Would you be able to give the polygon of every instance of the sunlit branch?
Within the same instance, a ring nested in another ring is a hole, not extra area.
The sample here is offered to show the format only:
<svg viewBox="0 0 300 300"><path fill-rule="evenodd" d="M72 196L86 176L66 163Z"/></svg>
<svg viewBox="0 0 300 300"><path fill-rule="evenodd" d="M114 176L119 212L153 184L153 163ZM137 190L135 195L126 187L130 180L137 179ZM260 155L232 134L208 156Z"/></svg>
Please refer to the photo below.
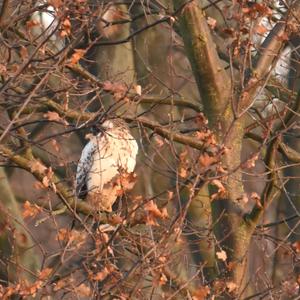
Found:
<svg viewBox="0 0 300 300"><path fill-rule="evenodd" d="M72 208L72 213L76 210L87 215L93 214L93 210L87 203L83 202L78 202L74 197L74 195L70 188L63 183L60 178L53 174L50 179L50 183L49 187L62 199L65 204ZM45 172L32 167L33 161L29 160L21 155L17 155L8 147L0 144L0 154L2 155L18 166L32 174L35 178L42 182L46 175ZM39 169L48 169L45 165L44 168Z"/></svg>

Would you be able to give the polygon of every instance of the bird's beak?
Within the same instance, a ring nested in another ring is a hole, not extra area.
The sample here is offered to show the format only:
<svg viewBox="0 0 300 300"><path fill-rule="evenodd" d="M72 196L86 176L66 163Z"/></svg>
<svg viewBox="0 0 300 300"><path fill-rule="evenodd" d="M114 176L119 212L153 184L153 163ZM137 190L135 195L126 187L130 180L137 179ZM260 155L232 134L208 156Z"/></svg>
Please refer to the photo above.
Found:
<svg viewBox="0 0 300 300"><path fill-rule="evenodd" d="M96 136L97 135L101 132L104 132L105 130L103 126L98 124L99 125L93 125L91 128L91 130L92 134Z"/></svg>

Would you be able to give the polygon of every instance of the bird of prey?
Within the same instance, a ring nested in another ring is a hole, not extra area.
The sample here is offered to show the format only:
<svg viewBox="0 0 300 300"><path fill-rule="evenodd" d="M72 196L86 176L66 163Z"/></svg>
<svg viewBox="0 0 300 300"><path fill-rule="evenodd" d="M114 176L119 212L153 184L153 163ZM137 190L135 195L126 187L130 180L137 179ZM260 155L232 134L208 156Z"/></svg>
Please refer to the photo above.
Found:
<svg viewBox="0 0 300 300"><path fill-rule="evenodd" d="M80 160L77 167L76 182L76 195L80 198L85 198L92 206L101 211L112 212L112 206L125 185L121 182L133 173L136 163L136 158L138 151L138 144L131 134L127 125L122 119L112 119L104 121L99 132L95 132L91 137L90 140L83 149ZM128 188L128 180L126 184Z"/></svg>
<svg viewBox="0 0 300 300"><path fill-rule="evenodd" d="M54 50L60 51L64 46L64 39L60 35L58 30L59 28L59 20L57 16L57 12L53 6L48 4L48 0L40 0L35 3L36 8L42 7L41 9L36 11L31 15L31 19L34 23L31 29L33 36L39 39L46 39L48 38L51 45Z"/></svg>

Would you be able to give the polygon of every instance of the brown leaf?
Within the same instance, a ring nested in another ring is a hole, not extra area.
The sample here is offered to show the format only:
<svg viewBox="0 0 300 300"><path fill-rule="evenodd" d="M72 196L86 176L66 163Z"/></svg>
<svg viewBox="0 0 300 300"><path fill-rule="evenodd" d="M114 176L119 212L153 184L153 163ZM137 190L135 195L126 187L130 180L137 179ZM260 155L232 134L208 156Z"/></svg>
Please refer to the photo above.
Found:
<svg viewBox="0 0 300 300"><path fill-rule="evenodd" d="M161 210L161 218L163 219L167 219L169 217L167 209L167 207L163 207Z"/></svg>
<svg viewBox="0 0 300 300"><path fill-rule="evenodd" d="M142 89L141 85L135 85L135 90L137 95L141 96L142 94Z"/></svg>
<svg viewBox="0 0 300 300"><path fill-rule="evenodd" d="M244 204L247 204L249 200L248 195L245 193L243 193L241 200Z"/></svg>
<svg viewBox="0 0 300 300"><path fill-rule="evenodd" d="M289 40L289 36L287 32L283 32L282 34L276 36L277 40L282 41L288 41Z"/></svg>
<svg viewBox="0 0 300 300"><path fill-rule="evenodd" d="M185 178L189 177L188 176L188 173L186 168L182 167L179 169L179 173L178 173L180 177Z"/></svg>
<svg viewBox="0 0 300 300"><path fill-rule="evenodd" d="M114 24L116 25L111 25L110 23L115 21L126 20L128 17L128 15L114 5L111 5L104 13L102 16L101 21L97 23L97 28L102 35L107 38L113 38L117 36L120 31L122 31L122 25Z"/></svg>
<svg viewBox="0 0 300 300"><path fill-rule="evenodd" d="M47 185L48 186L49 186L54 174L53 169L52 171L52 167L50 167L46 169L45 173L48 180L47 181L44 177L43 179L43 183L45 186ZM45 185L44 182L45 182L47 184Z"/></svg>
<svg viewBox="0 0 300 300"><path fill-rule="evenodd" d="M63 1L61 0L48 0L48 3L54 7L54 8L58 8L62 6L63 5Z"/></svg>
<svg viewBox="0 0 300 300"><path fill-rule="evenodd" d="M187 159L188 153L187 147L186 149L185 147L184 151L181 152L179 156L179 160L182 162L183 162Z"/></svg>
<svg viewBox="0 0 300 300"><path fill-rule="evenodd" d="M23 213L22 211L23 218L32 217L34 217L42 211L42 208L36 205L37 204L32 204L28 201L24 201L26 202L23 205Z"/></svg>
<svg viewBox="0 0 300 300"><path fill-rule="evenodd" d="M258 24L255 28L255 32L260 35L264 35L265 33L269 31L266 27L261 24Z"/></svg>
<svg viewBox="0 0 300 300"><path fill-rule="evenodd" d="M220 180L215 179L213 180L212 180L211 184L216 186L218 189L217 193L213 194L211 197L212 201L213 200L217 198L221 198L225 195L226 191L225 187L223 185Z"/></svg>
<svg viewBox="0 0 300 300"><path fill-rule="evenodd" d="M68 125L68 122L60 116L57 112L49 111L42 116L50 121L55 121L63 123L63 124Z"/></svg>
<svg viewBox="0 0 300 300"><path fill-rule="evenodd" d="M115 82L105 81L103 84L103 90L109 92L113 94L115 100L118 101L124 98L128 90L127 86L123 83L119 82ZM125 98L124 100L126 100Z"/></svg>
<svg viewBox="0 0 300 300"><path fill-rule="evenodd" d="M47 169L41 162L37 160L34 160L30 162L30 166L31 172L35 173L36 172L42 174L47 170Z"/></svg>
<svg viewBox="0 0 300 300"><path fill-rule="evenodd" d="M237 283L236 285L235 283L231 281L232 282L226 282L226 286L229 292L230 293L236 290L238 286L237 287Z"/></svg>
<svg viewBox="0 0 300 300"><path fill-rule="evenodd" d="M75 287L75 292L78 293L79 296L86 297L90 297L92 295L92 291L91 288L83 283L81 284L77 287Z"/></svg>
<svg viewBox="0 0 300 300"><path fill-rule="evenodd" d="M300 240L295 242L292 244L293 249L298 253L300 253Z"/></svg>
<svg viewBox="0 0 300 300"><path fill-rule="evenodd" d="M122 217L118 215L113 215L115 216L110 217L109 222L110 224L115 225L122 224L123 220L123 219Z"/></svg>
<svg viewBox="0 0 300 300"><path fill-rule="evenodd" d="M6 75L7 73L7 69L5 65L4 64L0 64L0 75Z"/></svg>
<svg viewBox="0 0 300 300"><path fill-rule="evenodd" d="M33 186L36 190L40 190L45 188L41 182L40 181L36 181L33 185Z"/></svg>
<svg viewBox="0 0 300 300"><path fill-rule="evenodd" d="M126 191L131 190L134 186L137 180L137 176L136 173L132 172L130 173L123 173L121 177L120 178L120 185L121 185L123 190Z"/></svg>
<svg viewBox="0 0 300 300"><path fill-rule="evenodd" d="M41 24L36 20L30 20L26 22L26 26L29 31L34 27L38 26Z"/></svg>
<svg viewBox="0 0 300 300"><path fill-rule="evenodd" d="M283 290L287 295L289 299L295 299L293 296L295 296L299 295L299 284L293 279L291 280L287 280L282 283L282 288ZM298 297L296 297L297 300Z"/></svg>
<svg viewBox="0 0 300 300"><path fill-rule="evenodd" d="M28 58L29 56L28 49L26 47L22 46L21 45L20 52L21 58L24 60Z"/></svg>
<svg viewBox="0 0 300 300"><path fill-rule="evenodd" d="M205 152L199 157L199 162L201 166L206 168L207 167L213 164L219 160L214 157L210 156Z"/></svg>
<svg viewBox="0 0 300 300"><path fill-rule="evenodd" d="M68 241L69 239L70 234L68 229L64 228L63 228L59 229L59 230L57 234L56 239L60 241Z"/></svg>
<svg viewBox="0 0 300 300"><path fill-rule="evenodd" d="M155 136L154 140L158 147L161 148L164 144L165 142L163 138L159 136Z"/></svg>
<svg viewBox="0 0 300 300"><path fill-rule="evenodd" d="M227 259L227 254L224 250L220 250L222 251L216 252L216 255L218 259L224 261L224 263Z"/></svg>
<svg viewBox="0 0 300 300"><path fill-rule="evenodd" d="M238 264L235 262L230 261L229 263L228 261L227 268L230 273L236 266Z"/></svg>
<svg viewBox="0 0 300 300"><path fill-rule="evenodd" d="M54 291L58 291L70 285L71 283L72 285L73 279L71 278L65 278L60 280L55 284L54 285L53 291L54 289Z"/></svg>
<svg viewBox="0 0 300 300"><path fill-rule="evenodd" d="M76 230L75 229L71 230L65 228L61 228L58 232L56 238L57 240L66 242L67 243L75 245L75 248L79 249L83 244L85 244L87 238L87 234L80 231Z"/></svg>
<svg viewBox="0 0 300 300"><path fill-rule="evenodd" d="M144 209L147 211L152 213L153 215L158 217L161 216L161 213L157 206L154 202L153 200L152 200L148 202L144 205Z"/></svg>
<svg viewBox="0 0 300 300"><path fill-rule="evenodd" d="M91 280L98 281L102 281L108 276L110 272L107 267L103 267L105 268L101 271L95 274L93 274L89 276Z"/></svg>
<svg viewBox="0 0 300 300"><path fill-rule="evenodd" d="M60 121L61 119L61 118L57 112L49 111L42 116L50 121Z"/></svg>
<svg viewBox="0 0 300 300"><path fill-rule="evenodd" d="M72 65L76 65L83 56L85 55L86 51L87 50L81 49L75 49L74 51L76 52L74 53L73 54L70 59L70 64Z"/></svg>
<svg viewBox="0 0 300 300"><path fill-rule="evenodd" d="M208 286L204 286L199 288L193 293L192 299L195 300L204 300L208 298L206 297L210 294L210 290Z"/></svg>
<svg viewBox="0 0 300 300"><path fill-rule="evenodd" d="M168 201L172 200L174 195L174 192L172 191L167 191L168 197Z"/></svg>
<svg viewBox="0 0 300 300"><path fill-rule="evenodd" d="M51 142L51 143L53 147L56 152L59 152L60 150L59 144L58 144L56 139L52 139Z"/></svg>
<svg viewBox="0 0 300 300"><path fill-rule="evenodd" d="M71 23L69 19L70 18L66 18L62 23L62 27L61 34L60 32L61 37L69 36L71 33ZM76 49L75 50L76 52Z"/></svg>
<svg viewBox="0 0 300 300"><path fill-rule="evenodd" d="M44 280L47 279L52 272L52 268L46 268L44 269L40 272L38 279L39 278L40 280Z"/></svg>
<svg viewBox="0 0 300 300"><path fill-rule="evenodd" d="M48 176L44 176L42 180L42 183L44 187L49 187L50 183Z"/></svg>
<svg viewBox="0 0 300 300"><path fill-rule="evenodd" d="M250 196L250 199L253 201L255 201L257 206L261 208L262 208L261 199L259 195L255 192L252 192Z"/></svg>
<svg viewBox="0 0 300 300"><path fill-rule="evenodd" d="M242 168L250 169L254 167L255 167L256 163L257 159L258 161L259 155L260 154L256 153L252 155L246 162L242 164Z"/></svg>
<svg viewBox="0 0 300 300"><path fill-rule="evenodd" d="M216 19L209 17L207 19L207 23L212 30L214 30L217 24L217 23Z"/></svg>

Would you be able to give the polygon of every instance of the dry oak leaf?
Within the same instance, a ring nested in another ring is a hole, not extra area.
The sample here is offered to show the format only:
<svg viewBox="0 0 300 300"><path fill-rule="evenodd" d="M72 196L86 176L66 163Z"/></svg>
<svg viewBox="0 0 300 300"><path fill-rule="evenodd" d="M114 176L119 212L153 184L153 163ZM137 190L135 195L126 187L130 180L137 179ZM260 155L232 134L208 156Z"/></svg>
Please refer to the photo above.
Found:
<svg viewBox="0 0 300 300"><path fill-rule="evenodd" d="M300 240L295 242L292 244L293 249L298 253L300 253Z"/></svg>
<svg viewBox="0 0 300 300"><path fill-rule="evenodd" d="M256 153L252 155L251 156L247 161L242 164L242 168L251 169L251 168L255 167L256 161L258 160L259 156L259 155L260 154Z"/></svg>
<svg viewBox="0 0 300 300"><path fill-rule="evenodd" d="M58 143L56 139L52 139L51 142L52 145L55 151L58 152L60 151L60 148Z"/></svg>
<svg viewBox="0 0 300 300"><path fill-rule="evenodd" d="M210 156L205 152L201 155L200 155L199 159L197 160L199 160L199 164L203 167L205 167L205 168L213 164L219 160L214 157Z"/></svg>
<svg viewBox="0 0 300 300"><path fill-rule="evenodd" d="M252 192L250 196L250 199L253 201L255 201L257 206L261 208L263 207L262 205L260 196L255 192Z"/></svg>
<svg viewBox="0 0 300 300"><path fill-rule="evenodd" d="M188 174L187 169L183 167L180 168L178 173L181 178L187 178Z"/></svg>
<svg viewBox="0 0 300 300"><path fill-rule="evenodd" d="M174 191L169 191L168 189L167 194L168 195L167 197L168 199L167 198L168 201L172 200L174 195Z"/></svg>
<svg viewBox="0 0 300 300"><path fill-rule="evenodd" d="M193 294L192 299L195 300L204 300L208 298L206 297L210 294L210 290L208 286L205 286L198 288L197 291Z"/></svg>
<svg viewBox="0 0 300 300"><path fill-rule="evenodd" d="M92 295L92 291L90 287L82 283L83 284L81 284L77 287L75 287L75 292L79 295L84 297L88 297Z"/></svg>
<svg viewBox="0 0 300 300"><path fill-rule="evenodd" d="M30 166L31 172L35 173L35 172L43 174L47 169L48 168L44 166L41 162L37 160L32 160L34 161L30 161L29 166Z"/></svg>
<svg viewBox="0 0 300 300"><path fill-rule="evenodd" d="M63 5L63 1L61 0L48 0L48 3L54 7L54 8L58 8L62 6Z"/></svg>
<svg viewBox="0 0 300 300"><path fill-rule="evenodd" d="M141 85L135 85L135 91L137 95L141 96L142 94L142 89Z"/></svg>
<svg viewBox="0 0 300 300"><path fill-rule="evenodd" d="M211 184L216 186L218 188L218 192L214 194L211 196L211 200L213 200L219 197L221 197L225 195L226 191L225 187L223 185L220 180L215 179L213 180L212 180Z"/></svg>
<svg viewBox="0 0 300 300"><path fill-rule="evenodd" d="M61 119L61 118L57 112L49 111L42 116L50 121L60 121Z"/></svg>
<svg viewBox="0 0 300 300"><path fill-rule="evenodd" d="M75 230L76 229L70 230L65 228L61 228L58 232L56 238L57 240L66 242L66 243L70 244L74 242L76 248L80 248L85 242L87 237L87 235L82 233L81 231Z"/></svg>
<svg viewBox="0 0 300 300"><path fill-rule="evenodd" d="M168 214L166 210L166 209L159 210L159 209L155 203L151 200L144 205L144 209L148 212L150 213L155 217L163 219L167 218Z"/></svg>
<svg viewBox="0 0 300 300"><path fill-rule="evenodd" d="M159 136L155 136L154 139L155 142L160 149L165 143L165 140L161 137Z"/></svg>
<svg viewBox="0 0 300 300"><path fill-rule="evenodd" d="M64 119L56 112L50 111L49 111L42 116L50 121L54 121L62 123L65 125L66 125L70 124Z"/></svg>
<svg viewBox="0 0 300 300"><path fill-rule="evenodd" d="M266 27L260 24L255 27L255 32L260 35L264 35L265 33L269 31Z"/></svg>
<svg viewBox="0 0 300 300"><path fill-rule="evenodd" d="M36 216L36 215L42 211L42 208L34 204L31 204L27 199L23 205L23 210L22 214L23 218L32 217Z"/></svg>
<svg viewBox="0 0 300 300"><path fill-rule="evenodd" d="M47 175L43 177L42 182L44 186L45 187L49 187L51 182L52 176L53 178L54 173L51 167L50 167L48 168L47 168L45 172L46 174ZM54 184L53 187L53 188L56 193L56 188Z"/></svg>
<svg viewBox="0 0 300 300"><path fill-rule="evenodd" d="M106 267L103 267L105 268L101 271L95 274L90 274L89 276L91 280L98 281L102 281L110 274L110 270Z"/></svg>
<svg viewBox="0 0 300 300"><path fill-rule="evenodd" d="M188 151L186 147L184 150L184 151L181 152L179 156L179 160L182 162L185 162L187 158L188 154Z"/></svg>
<svg viewBox="0 0 300 300"><path fill-rule="evenodd" d="M50 181L48 177L46 176L44 176L42 180L42 182L43 186L47 188L48 186L49 188L50 182Z"/></svg>
<svg viewBox="0 0 300 300"><path fill-rule="evenodd" d="M62 37L69 36L71 33L71 23L69 19L67 17L62 23L62 29L60 33L61 38ZM76 49L75 50L76 52Z"/></svg>
<svg viewBox="0 0 300 300"><path fill-rule="evenodd" d="M285 292L290 299L292 298L295 299L293 296L299 295L299 284L293 279L291 280L287 280L282 283L282 288L284 292ZM296 299L298 298L299 300L298 296Z"/></svg>
<svg viewBox="0 0 300 300"><path fill-rule="evenodd" d="M226 286L229 292L230 293L236 290L238 286L234 282L230 281L231 282L226 282Z"/></svg>
<svg viewBox="0 0 300 300"><path fill-rule="evenodd" d="M224 261L224 263L227 259L227 254L224 250L220 250L222 251L216 252L216 255L218 259Z"/></svg>
<svg viewBox="0 0 300 300"><path fill-rule="evenodd" d="M103 84L103 90L105 91L109 91L115 93L127 92L127 86L123 83L119 82L115 82L105 81Z"/></svg>
<svg viewBox="0 0 300 300"><path fill-rule="evenodd" d="M29 56L28 49L26 47L22 46L21 45L20 52L21 58L24 60L28 58Z"/></svg>
<svg viewBox="0 0 300 300"><path fill-rule="evenodd" d="M160 270L160 272L152 272L153 274L153 278L152 282L153 286L155 286L156 287L165 285L168 281L168 279L166 275Z"/></svg>
<svg viewBox="0 0 300 300"><path fill-rule="evenodd" d="M118 101L121 100L129 101L129 99L125 97L125 96L128 91L128 87L123 83L119 82L115 82L105 81L102 86L104 91L105 91L109 92L113 94L114 100Z"/></svg>
<svg viewBox="0 0 300 300"><path fill-rule="evenodd" d="M26 22L26 26L28 30L30 30L34 27L39 26L40 24L38 21L34 20L30 20Z"/></svg>
<svg viewBox="0 0 300 300"><path fill-rule="evenodd" d="M207 19L207 23L212 30L214 30L217 24L217 23L216 19L209 17Z"/></svg>
<svg viewBox="0 0 300 300"><path fill-rule="evenodd" d="M254 3L251 7L251 9L250 7L251 12L255 12L259 13L260 16L271 16L273 12L272 11L266 4L258 3Z"/></svg>
<svg viewBox="0 0 300 300"><path fill-rule="evenodd" d="M162 273L159 279L159 285L161 286L165 285L168 281L168 280L167 276L163 273Z"/></svg>
<svg viewBox="0 0 300 300"><path fill-rule="evenodd" d="M85 55L86 51L87 50L81 49L75 49L74 51L76 52L74 53L73 54L70 59L70 64L73 65L77 64L81 58Z"/></svg>
<svg viewBox="0 0 300 300"><path fill-rule="evenodd" d="M53 291L58 291L64 288L69 286L69 285L73 284L73 278L65 278L60 280L56 283L54 283L54 286Z"/></svg>
<svg viewBox="0 0 300 300"><path fill-rule="evenodd" d="M113 215L113 216L109 218L109 222L111 225L115 225L122 224L122 223L124 220L121 216L117 215ZM126 223L126 220L125 221Z"/></svg>
<svg viewBox="0 0 300 300"><path fill-rule="evenodd" d="M276 36L276 39L279 41L288 41L289 40L289 36L287 32L285 32L281 33L281 34Z"/></svg>
<svg viewBox="0 0 300 300"><path fill-rule="evenodd" d="M40 280L44 280L48 278L50 275L52 271L52 268L47 268L43 269L40 273L38 277Z"/></svg>

